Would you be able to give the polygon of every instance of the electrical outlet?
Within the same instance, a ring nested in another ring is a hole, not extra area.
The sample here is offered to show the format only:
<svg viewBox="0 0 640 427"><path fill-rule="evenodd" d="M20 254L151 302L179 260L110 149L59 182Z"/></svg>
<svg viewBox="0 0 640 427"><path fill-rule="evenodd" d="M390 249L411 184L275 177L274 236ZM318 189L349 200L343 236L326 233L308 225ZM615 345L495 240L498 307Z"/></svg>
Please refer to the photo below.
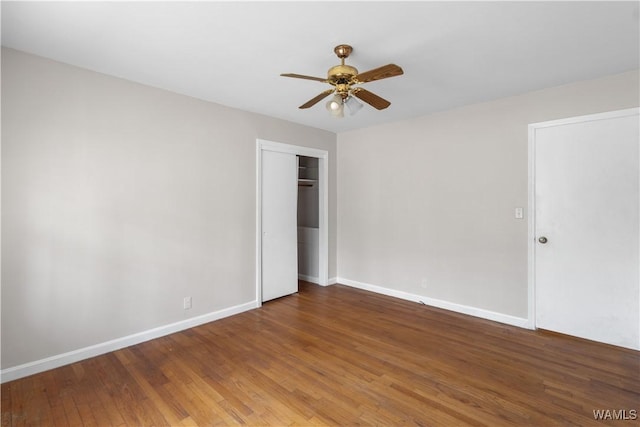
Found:
<svg viewBox="0 0 640 427"><path fill-rule="evenodd" d="M186 311L186 309L191 309L192 307L192 299L190 296L183 298L183 307Z"/></svg>
<svg viewBox="0 0 640 427"><path fill-rule="evenodd" d="M425 278L423 278L421 282L421 286L424 290L425 289L428 287L427 279Z"/></svg>
<svg viewBox="0 0 640 427"><path fill-rule="evenodd" d="M515 219L523 219L524 215L524 211L522 207L516 207L514 210L514 215Z"/></svg>

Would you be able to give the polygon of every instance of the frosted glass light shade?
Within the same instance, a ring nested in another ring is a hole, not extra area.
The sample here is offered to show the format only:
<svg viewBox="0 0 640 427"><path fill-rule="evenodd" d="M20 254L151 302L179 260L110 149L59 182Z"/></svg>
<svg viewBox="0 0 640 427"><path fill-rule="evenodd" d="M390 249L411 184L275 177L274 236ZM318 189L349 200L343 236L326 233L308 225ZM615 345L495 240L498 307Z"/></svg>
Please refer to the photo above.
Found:
<svg viewBox="0 0 640 427"><path fill-rule="evenodd" d="M350 96L345 100L345 104L348 108L350 113L350 115L355 115L363 106L364 105L357 100L357 99L352 96Z"/></svg>
<svg viewBox="0 0 640 427"><path fill-rule="evenodd" d="M339 94L335 94L331 100L327 102L326 107L333 117L341 118L344 117L344 107L342 98Z"/></svg>

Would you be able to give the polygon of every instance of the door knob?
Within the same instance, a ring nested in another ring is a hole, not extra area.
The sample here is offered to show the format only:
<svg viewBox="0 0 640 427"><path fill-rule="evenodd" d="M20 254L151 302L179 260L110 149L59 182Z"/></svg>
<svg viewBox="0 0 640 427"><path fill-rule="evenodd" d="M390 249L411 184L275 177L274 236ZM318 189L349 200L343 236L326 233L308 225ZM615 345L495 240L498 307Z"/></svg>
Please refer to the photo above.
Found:
<svg viewBox="0 0 640 427"><path fill-rule="evenodd" d="M538 239L538 241L542 244L546 244L548 240L546 237L543 236Z"/></svg>

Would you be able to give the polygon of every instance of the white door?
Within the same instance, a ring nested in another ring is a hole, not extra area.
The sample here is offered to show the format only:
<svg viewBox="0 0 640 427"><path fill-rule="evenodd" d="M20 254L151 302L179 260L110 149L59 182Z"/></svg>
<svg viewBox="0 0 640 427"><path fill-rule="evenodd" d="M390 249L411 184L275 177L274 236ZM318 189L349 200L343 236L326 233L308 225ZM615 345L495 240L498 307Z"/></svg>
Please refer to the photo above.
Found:
<svg viewBox="0 0 640 427"><path fill-rule="evenodd" d="M261 268L262 276L262 302L294 293L298 291L297 250L297 159L295 154L263 150L261 163L262 183L262 264Z"/></svg>
<svg viewBox="0 0 640 427"><path fill-rule="evenodd" d="M638 109L634 109L530 125L533 158L534 204L535 208L533 246L536 327L624 347L640 349L640 302L639 245L640 227L639 122Z"/></svg>

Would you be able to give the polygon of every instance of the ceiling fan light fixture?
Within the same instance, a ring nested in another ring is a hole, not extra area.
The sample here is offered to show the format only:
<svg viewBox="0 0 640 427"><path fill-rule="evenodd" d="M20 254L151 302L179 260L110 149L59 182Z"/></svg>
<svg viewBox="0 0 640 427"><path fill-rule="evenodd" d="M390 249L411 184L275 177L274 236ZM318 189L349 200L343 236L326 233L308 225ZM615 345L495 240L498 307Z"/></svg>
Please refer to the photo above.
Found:
<svg viewBox="0 0 640 427"><path fill-rule="evenodd" d="M336 109L331 111L331 113L332 117L337 118L343 118L344 116L344 108L342 104Z"/></svg>
<svg viewBox="0 0 640 427"><path fill-rule="evenodd" d="M326 106L327 110L331 113L331 115L335 117L340 118L344 117L344 107L342 98L340 94L335 94L332 99L327 102Z"/></svg>
<svg viewBox="0 0 640 427"><path fill-rule="evenodd" d="M363 106L363 104L356 99L356 98L351 95L349 95L344 102L348 109L350 113L350 115L355 115Z"/></svg>
<svg viewBox="0 0 640 427"><path fill-rule="evenodd" d="M281 74L281 76L301 79L312 80L330 84L333 88L325 91L301 105L299 109L308 109L332 93L335 94L326 105L327 110L335 117L344 117L344 104L349 109L350 115L354 115L362 108L363 104L351 96L355 94L359 100L363 101L378 110L382 110L390 106L390 102L367 90L359 87L354 88L352 86L397 76L404 74L402 68L394 64L389 64L360 73L356 68L345 64L345 59L352 53L353 49L350 45L337 45L334 51L342 63L330 68L325 78L289 73Z"/></svg>

